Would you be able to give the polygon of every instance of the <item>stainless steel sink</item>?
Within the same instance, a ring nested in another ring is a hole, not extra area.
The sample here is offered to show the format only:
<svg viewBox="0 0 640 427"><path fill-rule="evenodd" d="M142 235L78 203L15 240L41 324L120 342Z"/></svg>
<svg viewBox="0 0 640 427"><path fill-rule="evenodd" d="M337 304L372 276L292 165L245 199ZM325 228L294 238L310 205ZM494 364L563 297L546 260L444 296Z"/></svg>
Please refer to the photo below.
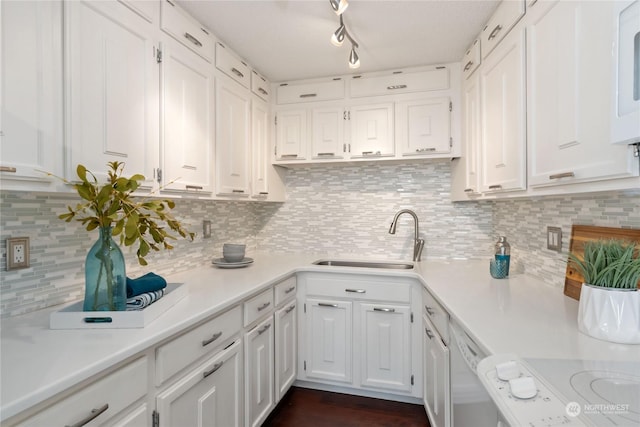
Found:
<svg viewBox="0 0 640 427"><path fill-rule="evenodd" d="M334 266L355 267L366 268L389 269L413 269L413 263L393 262L379 262L357 261L335 260L320 260L313 263L315 265Z"/></svg>

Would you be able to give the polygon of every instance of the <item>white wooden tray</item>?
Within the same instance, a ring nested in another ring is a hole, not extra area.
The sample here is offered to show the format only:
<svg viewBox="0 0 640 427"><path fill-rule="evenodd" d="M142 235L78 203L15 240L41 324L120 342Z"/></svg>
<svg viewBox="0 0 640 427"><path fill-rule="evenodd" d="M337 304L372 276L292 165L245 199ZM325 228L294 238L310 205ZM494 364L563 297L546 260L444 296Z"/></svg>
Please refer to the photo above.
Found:
<svg viewBox="0 0 640 427"><path fill-rule="evenodd" d="M180 283L171 283L166 286L164 296L142 310L128 311L96 311L88 312L82 311L83 301L79 301L50 314L50 329L109 329L132 328L141 328L145 327L187 295L187 287Z"/></svg>

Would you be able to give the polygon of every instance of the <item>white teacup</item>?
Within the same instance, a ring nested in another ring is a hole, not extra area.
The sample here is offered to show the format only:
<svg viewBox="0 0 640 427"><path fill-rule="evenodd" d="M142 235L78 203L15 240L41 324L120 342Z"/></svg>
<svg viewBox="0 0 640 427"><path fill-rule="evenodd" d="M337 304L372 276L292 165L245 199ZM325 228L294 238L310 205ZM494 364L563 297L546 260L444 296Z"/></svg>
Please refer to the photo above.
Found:
<svg viewBox="0 0 640 427"><path fill-rule="evenodd" d="M225 243L223 246L223 258L228 262L238 262L243 260L245 256L245 252L246 246L245 244L235 244Z"/></svg>

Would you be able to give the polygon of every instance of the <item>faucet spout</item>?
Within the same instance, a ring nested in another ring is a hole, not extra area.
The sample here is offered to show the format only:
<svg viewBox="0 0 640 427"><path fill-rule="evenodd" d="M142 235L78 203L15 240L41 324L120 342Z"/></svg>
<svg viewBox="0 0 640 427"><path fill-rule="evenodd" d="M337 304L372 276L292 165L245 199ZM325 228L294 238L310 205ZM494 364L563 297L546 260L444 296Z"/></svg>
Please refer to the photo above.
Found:
<svg viewBox="0 0 640 427"><path fill-rule="evenodd" d="M411 215L414 220L414 246L413 261L420 261L421 256L424 246L424 240L419 238L419 223L417 215L412 210L406 209L402 209L396 213L393 219L389 229L389 234L395 234L397 226L398 219L401 215L406 213Z"/></svg>

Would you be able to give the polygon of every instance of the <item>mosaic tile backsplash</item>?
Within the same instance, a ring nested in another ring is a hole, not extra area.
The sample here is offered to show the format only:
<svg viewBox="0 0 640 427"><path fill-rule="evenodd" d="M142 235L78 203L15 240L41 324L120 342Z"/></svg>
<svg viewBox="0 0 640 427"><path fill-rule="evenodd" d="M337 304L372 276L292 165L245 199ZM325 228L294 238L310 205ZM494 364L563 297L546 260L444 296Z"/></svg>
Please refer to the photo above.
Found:
<svg viewBox="0 0 640 427"><path fill-rule="evenodd" d="M552 286L562 287L570 233L572 223L640 228L640 191L555 198L455 203L449 202L450 164L446 159L427 163L392 165L323 166L288 170L286 176L287 198L286 203L256 203L209 201L179 199L174 214L199 235L194 242L177 240L174 250L155 253L148 257L149 267L137 265L134 252L124 247L128 276L135 277L148 271L169 274L209 263L212 258L220 256L222 244L226 242L244 242L252 249L291 253L303 251L326 255L338 254L390 259L411 259L414 228L411 216L403 215L394 236L387 231L394 215L399 209L410 208L419 215L420 234L426 241L423 257L431 259L489 257L497 235L506 235L511 244L514 263L520 270L537 277ZM78 200L73 195L41 194L2 191L0 195L0 317L8 317L79 299L83 294L84 273L82 267L86 253L97 237L97 233L85 231L79 224L62 222L56 216ZM6 237L30 237L31 267L23 270L6 271ZM560 226L563 230L563 250L560 254L546 249L546 226ZM201 233L204 218L212 221L212 238L203 239Z"/></svg>

